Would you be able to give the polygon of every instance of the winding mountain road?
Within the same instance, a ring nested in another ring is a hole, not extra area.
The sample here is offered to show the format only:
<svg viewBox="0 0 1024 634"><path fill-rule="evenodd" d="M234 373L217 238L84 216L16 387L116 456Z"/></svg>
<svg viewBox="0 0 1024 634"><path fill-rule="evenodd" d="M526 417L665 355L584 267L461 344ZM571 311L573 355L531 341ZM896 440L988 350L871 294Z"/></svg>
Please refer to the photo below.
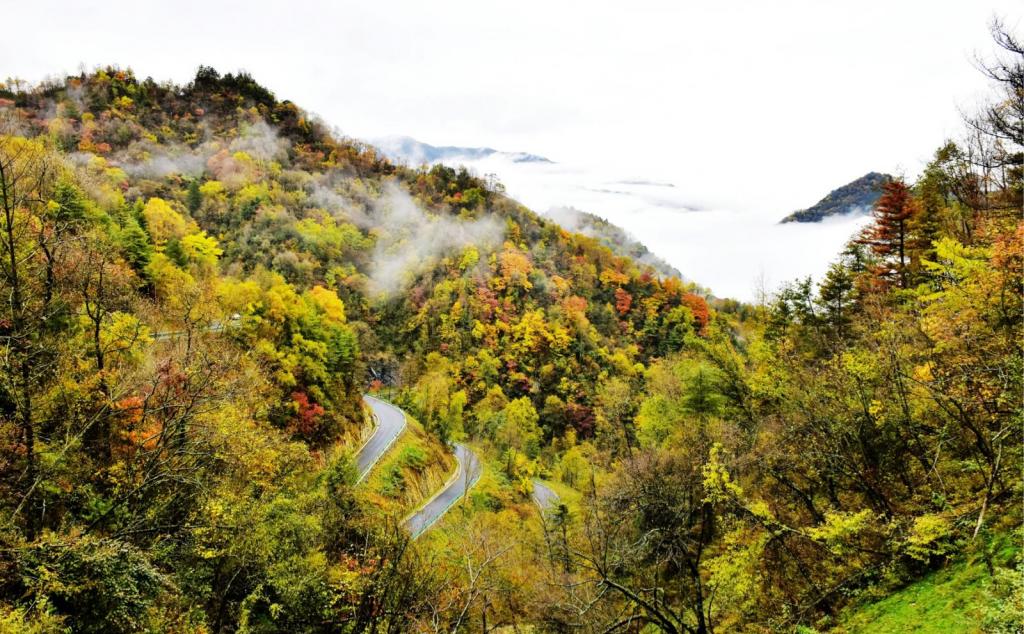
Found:
<svg viewBox="0 0 1024 634"><path fill-rule="evenodd" d="M377 427L372 435L364 444L357 453L356 459L359 476L358 481L362 481L377 462L394 442L405 430L407 425L404 412L399 408L386 402L371 396L364 395L364 400L370 407L377 422Z"/></svg>
<svg viewBox="0 0 1024 634"><path fill-rule="evenodd" d="M471 489L480 477L481 467L478 457L465 445L456 442L454 449L458 466L456 474L442 490L405 520L403 524L415 540L428 529Z"/></svg>
<svg viewBox="0 0 1024 634"><path fill-rule="evenodd" d="M542 512L555 507L558 503L560 499L559 495L549 487L541 479L532 479L533 488L532 497L535 504L539 507Z"/></svg>
<svg viewBox="0 0 1024 634"><path fill-rule="evenodd" d="M428 529L468 492L480 477L481 468L479 459L467 446L457 443L454 448L457 465L456 475L432 498L404 520L403 524L414 540ZM370 407L377 422L377 426L372 435L358 451L356 459L360 482L364 479L383 455L407 428L406 417L401 409L385 401L365 394L363 399Z"/></svg>

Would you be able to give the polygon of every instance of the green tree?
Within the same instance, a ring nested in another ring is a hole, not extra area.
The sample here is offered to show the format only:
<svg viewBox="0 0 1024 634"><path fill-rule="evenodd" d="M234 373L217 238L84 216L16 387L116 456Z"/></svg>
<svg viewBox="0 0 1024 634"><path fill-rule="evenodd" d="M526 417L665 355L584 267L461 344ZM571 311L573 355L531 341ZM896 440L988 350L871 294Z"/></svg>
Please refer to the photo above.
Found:
<svg viewBox="0 0 1024 634"><path fill-rule="evenodd" d="M523 453L533 459L540 450L541 431L538 425L539 417L531 401L525 397L520 397L509 402L501 412L494 439L497 446L503 450L512 450Z"/></svg>
<svg viewBox="0 0 1024 634"><path fill-rule="evenodd" d="M840 262L831 264L819 287L817 303L821 306L824 312L824 319L827 326L837 339L841 341L846 337L851 320L854 298L854 279L846 265Z"/></svg>
<svg viewBox="0 0 1024 634"><path fill-rule="evenodd" d="M128 220L117 236L127 260L135 271L141 275L148 267L153 252L149 237L136 220L133 218Z"/></svg>
<svg viewBox="0 0 1024 634"><path fill-rule="evenodd" d="M190 213L194 216L199 210L203 202L203 198L198 179L192 179L189 183L186 196L186 206Z"/></svg>

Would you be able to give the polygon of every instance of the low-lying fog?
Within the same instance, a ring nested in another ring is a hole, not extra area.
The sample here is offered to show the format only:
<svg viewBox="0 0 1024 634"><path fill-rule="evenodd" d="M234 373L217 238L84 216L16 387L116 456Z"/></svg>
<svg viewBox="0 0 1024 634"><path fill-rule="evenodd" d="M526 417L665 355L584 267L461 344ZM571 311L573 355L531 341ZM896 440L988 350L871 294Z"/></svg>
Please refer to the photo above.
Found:
<svg viewBox="0 0 1024 634"><path fill-rule="evenodd" d="M847 242L869 219L863 214L844 215L817 223L779 223L780 219L796 209L756 208L757 192L750 192L751 210L744 211L714 207L688 196L685 185L659 180L646 180L635 174L605 174L597 170L571 167L559 163L515 162L510 154L498 153L479 160L459 161L480 175L495 174L513 198L541 213L554 207L569 206L604 217L630 232L655 253L680 270L686 278L710 289L717 296L756 302L761 291L771 292L784 282L809 275L819 279ZM820 195L802 205L808 207L841 183L822 183ZM729 192L728 199L743 198L742 192ZM861 175L851 173L849 181Z"/></svg>

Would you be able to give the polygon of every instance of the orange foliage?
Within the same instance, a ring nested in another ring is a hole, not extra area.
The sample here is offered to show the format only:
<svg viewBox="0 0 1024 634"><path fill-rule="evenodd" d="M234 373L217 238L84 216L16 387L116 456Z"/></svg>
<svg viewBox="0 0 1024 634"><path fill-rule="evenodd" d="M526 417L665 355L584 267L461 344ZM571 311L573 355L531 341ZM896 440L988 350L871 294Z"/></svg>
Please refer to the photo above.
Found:
<svg viewBox="0 0 1024 634"><path fill-rule="evenodd" d="M582 297L574 295L565 299L562 304L565 311L571 314L585 314L588 304L587 300Z"/></svg>
<svg viewBox="0 0 1024 634"><path fill-rule="evenodd" d="M665 296L669 298L680 296L682 292L683 284L678 278L667 278L662 281L662 291Z"/></svg>
<svg viewBox="0 0 1024 634"><path fill-rule="evenodd" d="M683 304L690 309L697 327L698 334L705 335L710 318L709 308L705 299L692 293L685 293L682 298Z"/></svg>
<svg viewBox="0 0 1024 634"><path fill-rule="evenodd" d="M144 406L144 399L139 396L129 396L115 403L114 408L119 416L121 427L120 436L124 442L122 449L125 454L133 454L137 449L151 450L155 448L159 439L163 424L157 420L152 420L144 427L138 427L143 422Z"/></svg>
<svg viewBox="0 0 1024 634"><path fill-rule="evenodd" d="M632 304L633 298L631 294L621 288L617 288L615 291L615 307L621 316L629 312Z"/></svg>
<svg viewBox="0 0 1024 634"><path fill-rule="evenodd" d="M500 255L500 265L502 277L508 286L515 284L527 289L533 288L528 278L533 269L530 259L524 254L506 245L506 250Z"/></svg>
<svg viewBox="0 0 1024 634"><path fill-rule="evenodd" d="M1019 222L1015 232L1010 232L999 235L994 241L992 255L992 264L997 269L1018 277L1024 274L1024 222Z"/></svg>

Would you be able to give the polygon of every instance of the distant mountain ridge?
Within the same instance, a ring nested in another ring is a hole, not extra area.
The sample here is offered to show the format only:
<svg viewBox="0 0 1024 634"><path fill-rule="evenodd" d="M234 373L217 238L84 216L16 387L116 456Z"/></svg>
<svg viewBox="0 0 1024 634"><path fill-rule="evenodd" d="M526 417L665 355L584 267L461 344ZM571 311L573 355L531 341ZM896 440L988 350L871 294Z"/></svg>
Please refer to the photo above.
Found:
<svg viewBox="0 0 1024 634"><path fill-rule="evenodd" d="M549 159L538 155L522 152L509 152L485 147L434 146L407 136L392 136L373 140L370 142L392 161L403 162L412 165L428 164L459 160L470 161L478 160L497 155L503 156L516 163L554 163Z"/></svg>
<svg viewBox="0 0 1024 634"><path fill-rule="evenodd" d="M567 230L585 235L597 240L620 256L628 257L642 265L649 266L662 276L684 279L681 272L662 258L652 252L642 243L626 230L597 215L570 207L557 207L547 211L545 215Z"/></svg>
<svg viewBox="0 0 1024 634"><path fill-rule="evenodd" d="M891 175L875 172L871 172L831 192L812 207L794 212L781 220L781 223L798 222L818 222L827 217L857 212L869 213L882 192L882 185L893 178Z"/></svg>

